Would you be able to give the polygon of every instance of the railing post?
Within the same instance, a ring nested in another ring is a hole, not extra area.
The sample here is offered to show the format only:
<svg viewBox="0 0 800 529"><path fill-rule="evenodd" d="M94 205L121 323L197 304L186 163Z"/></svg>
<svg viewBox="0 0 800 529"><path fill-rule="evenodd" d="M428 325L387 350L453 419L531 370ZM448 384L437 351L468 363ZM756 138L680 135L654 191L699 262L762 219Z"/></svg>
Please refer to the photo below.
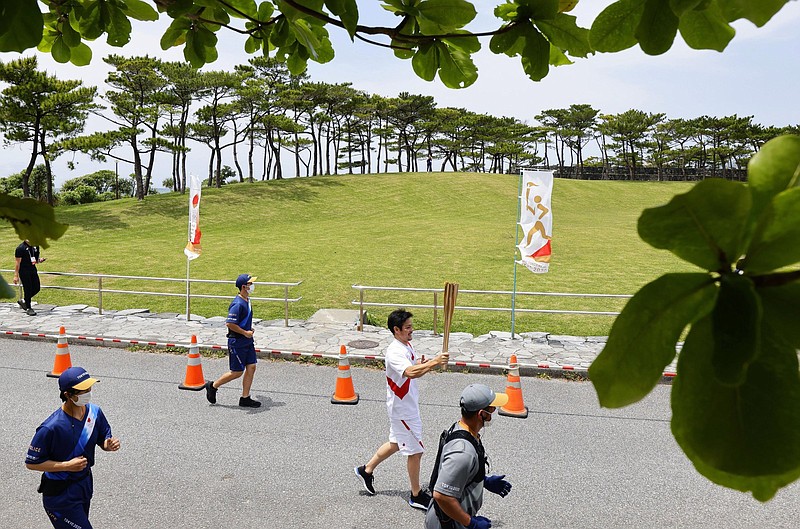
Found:
<svg viewBox="0 0 800 529"><path fill-rule="evenodd" d="M288 301L289 292L288 291L289 287L288 285L284 285L285 296L284 300L285 310L285 327L289 327L288 326L289 302Z"/></svg>
<svg viewBox="0 0 800 529"><path fill-rule="evenodd" d="M433 330L434 336L437 335L437 306L438 292L434 291L434 299L433 306L434 304L433 313Z"/></svg>
<svg viewBox="0 0 800 529"><path fill-rule="evenodd" d="M102 297L102 275L98 276L98 306L99 314L101 315L103 314Z"/></svg>
<svg viewBox="0 0 800 529"><path fill-rule="evenodd" d="M361 332L363 331L363 319L364 321L363 312L364 293L363 289L359 289L360 296L359 305L359 314L358 331Z"/></svg>

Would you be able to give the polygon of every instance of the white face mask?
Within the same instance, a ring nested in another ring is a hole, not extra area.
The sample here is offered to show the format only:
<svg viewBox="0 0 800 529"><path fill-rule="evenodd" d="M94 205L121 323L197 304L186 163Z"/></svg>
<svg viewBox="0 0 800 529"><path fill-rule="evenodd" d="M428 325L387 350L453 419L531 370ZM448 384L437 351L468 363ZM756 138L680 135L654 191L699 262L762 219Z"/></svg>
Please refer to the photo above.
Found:
<svg viewBox="0 0 800 529"><path fill-rule="evenodd" d="M491 414L485 410L481 412L481 417L483 421L483 428L486 428L492 425L492 414ZM488 414L488 420L486 417Z"/></svg>
<svg viewBox="0 0 800 529"><path fill-rule="evenodd" d="M251 284L247 286L247 289L250 294L251 294L254 292L255 286L254 284Z"/></svg>
<svg viewBox="0 0 800 529"><path fill-rule="evenodd" d="M72 402L75 406L82 407L86 406L91 400L91 391L83 394L77 395L75 397L76 400L72 400Z"/></svg>

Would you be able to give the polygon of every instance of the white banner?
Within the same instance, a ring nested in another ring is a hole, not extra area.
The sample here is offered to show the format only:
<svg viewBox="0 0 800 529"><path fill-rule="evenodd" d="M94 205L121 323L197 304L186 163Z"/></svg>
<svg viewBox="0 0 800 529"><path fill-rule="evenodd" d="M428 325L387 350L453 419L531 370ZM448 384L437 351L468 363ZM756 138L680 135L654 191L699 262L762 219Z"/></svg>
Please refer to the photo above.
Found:
<svg viewBox="0 0 800 529"><path fill-rule="evenodd" d="M520 251L521 259L517 262L525 266L534 273L548 273L551 256L552 220L551 199L553 184L553 171L532 171L524 170L523 175L520 214L519 224L523 231L523 236L517 245Z"/></svg>
<svg viewBox="0 0 800 529"><path fill-rule="evenodd" d="M201 232L199 226L199 210L201 194L201 182L197 176L191 175L190 180L189 205L188 242L184 250L185 254L190 261L200 256L201 252L200 240L201 236Z"/></svg>

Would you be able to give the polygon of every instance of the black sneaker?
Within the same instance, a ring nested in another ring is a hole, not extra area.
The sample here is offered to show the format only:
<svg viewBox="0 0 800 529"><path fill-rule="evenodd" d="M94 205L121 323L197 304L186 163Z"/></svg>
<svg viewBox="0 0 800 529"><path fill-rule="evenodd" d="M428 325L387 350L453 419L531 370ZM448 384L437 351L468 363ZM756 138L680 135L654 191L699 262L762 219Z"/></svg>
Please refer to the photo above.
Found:
<svg viewBox="0 0 800 529"><path fill-rule="evenodd" d="M367 473L364 466L360 466L354 468L355 475L361 480L365 489L369 495L375 495L376 492L373 486L374 477L373 474Z"/></svg>
<svg viewBox="0 0 800 529"><path fill-rule="evenodd" d="M34 316L37 314L32 308L28 308L26 311L26 314L30 316Z"/></svg>
<svg viewBox="0 0 800 529"><path fill-rule="evenodd" d="M417 496L412 493L408 502L411 507L422 510L427 511L429 507L432 497L425 490L421 490Z"/></svg>
<svg viewBox="0 0 800 529"><path fill-rule="evenodd" d="M240 407L257 408L261 406L261 402L253 399L249 396L246 397L240 397L239 404Z"/></svg>
<svg viewBox="0 0 800 529"><path fill-rule="evenodd" d="M21 299L17 301L18 304L22 310L27 310L24 300Z"/></svg>
<svg viewBox="0 0 800 529"><path fill-rule="evenodd" d="M216 396L218 389L213 387L213 382L209 380L206 384L206 396L209 403L214 404L217 402Z"/></svg>

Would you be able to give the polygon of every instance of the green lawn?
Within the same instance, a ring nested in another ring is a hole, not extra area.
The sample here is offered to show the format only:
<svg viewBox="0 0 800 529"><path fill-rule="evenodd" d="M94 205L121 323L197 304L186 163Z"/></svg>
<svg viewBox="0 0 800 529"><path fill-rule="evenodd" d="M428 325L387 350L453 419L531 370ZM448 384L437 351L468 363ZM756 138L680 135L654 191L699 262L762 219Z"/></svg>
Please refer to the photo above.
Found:
<svg viewBox="0 0 800 529"><path fill-rule="evenodd" d="M307 318L320 308L351 308L350 301L358 298L352 284L407 287L441 288L445 281L458 282L461 289L512 290L518 176L475 173L417 173L361 176L318 177L225 186L222 190L204 189L201 206L202 256L191 264L192 279L234 279L240 272L249 272L264 281L304 281L290 293L304 298L290 308L290 318ZM630 294L665 271L689 270L688 266L666 252L653 250L638 239L635 222L643 208L660 205L689 188L690 184L555 180L553 200L553 256L549 274L535 275L518 267L518 291ZM71 225L65 235L42 254L49 259L40 270L182 278L186 276L186 260L182 251L187 235L187 197L176 193L149 197L141 204L133 199L57 208L57 220ZM556 334L607 335L613 317L517 314L517 332L544 331ZM459 311L454 315L453 330L479 334L494 330L511 330L509 313ZM103 308L147 307L154 311L183 312L183 299L105 294ZM517 307L618 310L622 303L519 297ZM97 295L45 289L36 299L41 303L97 305ZM19 241L9 224L0 224L0 243L6 250L0 268L13 268L13 249ZM104 282L104 288L185 291L183 284L131 284L118 280ZM431 304L431 296L370 293L367 301ZM192 313L224 316L228 302L220 300L193 301ZM459 305L509 305L508 298L481 298L459 294ZM282 305L265 303L255 306L257 318L282 318ZM432 310L414 309L416 328L432 328ZM196 292L235 295L235 288L195 287ZM383 324L389 308L370 311L374 321ZM255 296L278 296L276 289L259 288ZM43 283L67 285L67 280L43 277Z"/></svg>

